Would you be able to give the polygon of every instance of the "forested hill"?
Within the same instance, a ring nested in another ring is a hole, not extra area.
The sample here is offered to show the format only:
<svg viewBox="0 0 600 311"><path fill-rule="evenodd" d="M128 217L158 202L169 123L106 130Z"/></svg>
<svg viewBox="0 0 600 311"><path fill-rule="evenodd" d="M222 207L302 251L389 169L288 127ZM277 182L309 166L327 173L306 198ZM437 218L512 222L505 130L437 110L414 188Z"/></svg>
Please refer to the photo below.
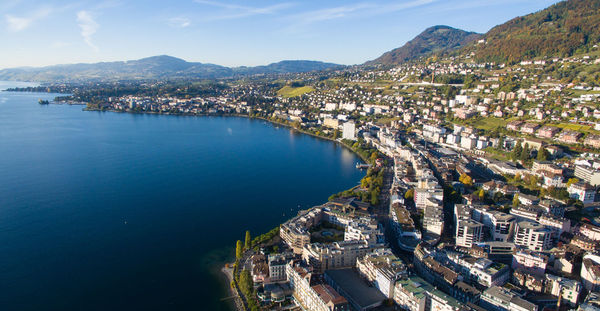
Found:
<svg viewBox="0 0 600 311"><path fill-rule="evenodd" d="M600 0L569 0L558 3L538 12L516 18L495 27L485 34L486 44L475 44L464 49L466 53L475 52L475 58L482 61L511 62L539 57L568 56L578 53L585 53L600 41Z"/></svg>
<svg viewBox="0 0 600 311"><path fill-rule="evenodd" d="M385 53L377 59L366 63L368 65L380 64L385 66L396 65L435 53L444 52L459 48L472 41L480 38L481 34L465 31L447 26L439 25L428 28L401 47Z"/></svg>

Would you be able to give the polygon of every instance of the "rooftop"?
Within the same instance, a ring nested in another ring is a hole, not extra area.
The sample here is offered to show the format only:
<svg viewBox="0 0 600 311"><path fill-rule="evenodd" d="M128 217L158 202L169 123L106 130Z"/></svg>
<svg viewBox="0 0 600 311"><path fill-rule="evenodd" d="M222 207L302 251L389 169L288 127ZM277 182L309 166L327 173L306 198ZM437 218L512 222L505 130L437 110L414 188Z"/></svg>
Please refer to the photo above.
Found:
<svg viewBox="0 0 600 311"><path fill-rule="evenodd" d="M386 299L386 297L376 288L368 286L366 282L351 268L346 269L332 270L326 270L325 275L329 278L341 289L342 293L345 293L348 300L353 302L361 307L366 307L374 305Z"/></svg>

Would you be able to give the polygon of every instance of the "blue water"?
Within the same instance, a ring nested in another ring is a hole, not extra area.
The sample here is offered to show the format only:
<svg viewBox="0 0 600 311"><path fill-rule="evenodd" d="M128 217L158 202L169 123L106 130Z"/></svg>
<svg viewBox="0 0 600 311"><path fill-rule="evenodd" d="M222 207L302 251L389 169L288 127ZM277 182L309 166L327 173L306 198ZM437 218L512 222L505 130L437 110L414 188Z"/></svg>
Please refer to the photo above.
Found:
<svg viewBox="0 0 600 311"><path fill-rule="evenodd" d="M52 105L42 106L37 103L39 98L52 99L55 94L10 93L0 91L0 310L230 310L230 305L220 299L227 296L227 284L218 270L221 264L232 257L235 240L243 238L245 230L262 233L276 226L299 210L324 202L330 194L354 186L363 175L353 167L357 158L347 150L333 143L304 135L260 121L243 118L161 116L82 111L82 106Z"/></svg>

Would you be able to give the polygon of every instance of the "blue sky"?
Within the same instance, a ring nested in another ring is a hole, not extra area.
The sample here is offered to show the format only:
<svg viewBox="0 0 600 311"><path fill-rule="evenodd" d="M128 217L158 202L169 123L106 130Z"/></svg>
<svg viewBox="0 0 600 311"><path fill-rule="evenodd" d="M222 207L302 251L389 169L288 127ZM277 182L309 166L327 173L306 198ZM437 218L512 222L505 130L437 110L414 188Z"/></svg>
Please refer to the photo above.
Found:
<svg viewBox="0 0 600 311"><path fill-rule="evenodd" d="M37 66L67 63L127 60L165 54L189 60L228 66L261 65L287 59L310 59L346 64L357 64L377 57L384 52L400 46L429 26L446 25L471 31L485 32L494 26L515 17L540 10L559 1L553 0L401 0L397 1L379 0L278 0L241 1L237 0L95 0L0 0L0 68L23 66Z"/></svg>

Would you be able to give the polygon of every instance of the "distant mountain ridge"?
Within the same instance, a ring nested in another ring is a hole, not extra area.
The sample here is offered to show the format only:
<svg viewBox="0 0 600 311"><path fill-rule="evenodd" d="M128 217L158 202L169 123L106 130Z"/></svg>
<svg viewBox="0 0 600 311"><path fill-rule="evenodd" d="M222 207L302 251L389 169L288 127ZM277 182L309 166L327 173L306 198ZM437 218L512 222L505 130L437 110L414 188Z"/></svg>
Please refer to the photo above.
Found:
<svg viewBox="0 0 600 311"><path fill-rule="evenodd" d="M13 68L0 70L0 80L14 80L43 82L54 81L112 80L159 79L198 78L220 78L241 75L272 74L283 73L297 73L324 70L344 66L336 64L316 61L296 60L288 60L263 66L247 67L236 67L232 68L218 65L195 62L188 62L182 59L166 55L160 55L137 60L93 63L88 63L57 65L35 68L29 67Z"/></svg>
<svg viewBox="0 0 600 311"><path fill-rule="evenodd" d="M378 58L374 60L367 62L366 65L371 65L380 64L386 66L397 65L409 61L415 60L421 57L437 53L444 52L460 48L475 40L480 39L483 35L478 33L466 31L443 25L438 25L426 29L421 33L401 47L385 53Z"/></svg>

